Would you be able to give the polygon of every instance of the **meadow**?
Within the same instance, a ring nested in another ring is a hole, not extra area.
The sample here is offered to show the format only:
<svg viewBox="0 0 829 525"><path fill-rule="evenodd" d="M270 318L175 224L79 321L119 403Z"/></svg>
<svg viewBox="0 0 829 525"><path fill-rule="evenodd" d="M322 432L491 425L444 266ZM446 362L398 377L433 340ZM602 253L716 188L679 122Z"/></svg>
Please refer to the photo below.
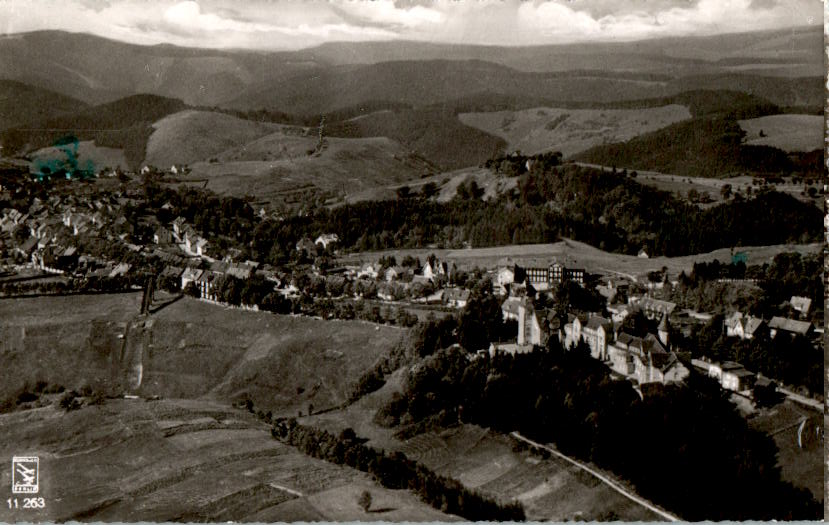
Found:
<svg viewBox="0 0 829 525"><path fill-rule="evenodd" d="M461 269L470 269L477 267L484 269L493 269L500 266L509 266L516 263L527 266L538 265L549 265L554 259L568 266L583 268L590 273L644 277L648 272L666 267L673 277L683 271L690 273L695 262L709 262L716 259L722 262L731 262L732 249L720 249L708 253L677 257L664 257L642 258L635 256L606 252L582 242L566 239L552 244L531 244L481 248L457 249L420 248L365 252L344 255L339 260L344 264L356 264L366 262L376 262L383 256L395 256L398 262L408 255L424 259L433 252L439 259L454 263ZM771 261L776 254L787 252L797 252L803 254L819 253L822 245L815 243L803 245L780 245L749 247L735 247L733 252L746 252L749 264L760 264Z"/></svg>
<svg viewBox="0 0 829 525"><path fill-rule="evenodd" d="M807 152L823 148L824 122L823 116L819 115L789 114L780 114L778 115L770 115L752 119L737 121L742 129L746 132L745 143L751 145L759 145L776 147L787 152Z"/></svg>
<svg viewBox="0 0 829 525"><path fill-rule="evenodd" d="M138 293L85 296L0 299L0 318L4 318L0 364L11 380L0 383L0 395L10 396L23 386L41 381L75 390L85 386L111 393L131 393L190 399L203 398L227 403L252 398L260 408L284 415L306 414L311 404L316 411L344 403L358 377L403 336L403 329L360 321L326 321L300 316L286 316L230 309L185 297L153 314L147 321L135 322L142 297ZM140 369L141 385L136 387L136 369ZM127 340L121 339L128 325Z"/></svg>
<svg viewBox="0 0 829 525"><path fill-rule="evenodd" d="M503 111L479 113L461 113L459 118L463 123L504 139L507 143L507 151L521 151L525 156L552 151L560 151L567 157L601 144L627 141L636 136L654 131L679 121L692 118L688 108L677 103L664 106L634 109L574 109L550 107L540 107L516 111Z"/></svg>

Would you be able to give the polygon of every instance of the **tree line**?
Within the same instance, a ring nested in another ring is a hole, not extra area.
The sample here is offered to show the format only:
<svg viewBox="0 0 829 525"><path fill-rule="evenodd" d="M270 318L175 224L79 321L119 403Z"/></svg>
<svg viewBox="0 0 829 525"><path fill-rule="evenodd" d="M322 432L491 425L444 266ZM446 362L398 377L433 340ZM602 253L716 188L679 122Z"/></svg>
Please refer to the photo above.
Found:
<svg viewBox="0 0 829 525"><path fill-rule="evenodd" d="M470 361L465 350L455 347L439 351L421 361L407 376L403 395L396 396L378 412L378 420L399 424L401 431L429 420L436 426L460 420L507 432L517 430L538 441L552 443L562 452L606 468L632 483L639 494L689 520L818 519L823 509L805 489L799 489L781 479L774 441L767 435L751 428L714 381L693 373L684 385L654 385L642 399L629 382L613 380L603 364L591 358L585 345L567 353L553 340L548 348L520 355L482 355Z"/></svg>
<svg viewBox="0 0 829 525"><path fill-rule="evenodd" d="M477 521L524 521L525 515L519 502L500 502L465 487L459 481L438 474L420 463L410 460L401 452L386 453L365 444L365 440L359 439L351 429L345 429L338 435L310 426L300 424L294 419L276 419L272 425L272 434L276 439L295 447L307 455L340 465L345 465L370 474L384 487L392 489L407 489L416 494L422 501L443 512L460 516L468 520ZM260 417L268 419L266 414Z"/></svg>

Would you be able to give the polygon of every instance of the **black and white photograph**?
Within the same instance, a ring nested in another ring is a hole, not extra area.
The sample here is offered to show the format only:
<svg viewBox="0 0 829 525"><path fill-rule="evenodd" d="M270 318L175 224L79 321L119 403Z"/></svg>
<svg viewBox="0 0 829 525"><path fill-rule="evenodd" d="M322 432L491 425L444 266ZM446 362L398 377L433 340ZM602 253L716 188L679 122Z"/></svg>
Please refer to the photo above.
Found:
<svg viewBox="0 0 829 525"><path fill-rule="evenodd" d="M825 314L829 299L829 194L826 158L827 50L823 2L814 0L0 0L0 519L3 523L564 522L822 521L827 511Z"/></svg>

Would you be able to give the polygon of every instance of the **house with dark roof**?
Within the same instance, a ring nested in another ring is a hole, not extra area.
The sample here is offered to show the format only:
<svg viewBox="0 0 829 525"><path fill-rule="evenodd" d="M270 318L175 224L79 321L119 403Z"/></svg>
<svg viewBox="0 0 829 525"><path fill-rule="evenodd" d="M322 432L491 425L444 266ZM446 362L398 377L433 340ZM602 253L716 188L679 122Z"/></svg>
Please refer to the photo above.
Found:
<svg viewBox="0 0 829 525"><path fill-rule="evenodd" d="M172 242L173 238L172 233L168 229L163 227L159 227L155 232L153 236L153 242L156 244L168 244Z"/></svg>
<svg viewBox="0 0 829 525"><path fill-rule="evenodd" d="M502 314L504 320L518 320L519 316L519 306L526 302L528 299L521 297L511 296L506 298L501 306Z"/></svg>
<svg viewBox="0 0 829 525"><path fill-rule="evenodd" d="M745 316L740 312L735 312L727 318L724 322L727 337L738 337L745 340L768 335L768 325L763 319L749 315Z"/></svg>
<svg viewBox="0 0 829 525"><path fill-rule="evenodd" d="M518 317L517 344L519 348L538 346L545 346L551 336L561 341L563 337L562 333L563 323L554 310L547 308L536 308L528 298L521 298L517 301L510 304L517 304Z"/></svg>
<svg viewBox="0 0 829 525"><path fill-rule="evenodd" d="M176 282L177 285L181 280L182 275L184 272L184 268L171 265L167 265L159 274L159 281L167 280Z"/></svg>
<svg viewBox="0 0 829 525"><path fill-rule="evenodd" d="M316 245L311 239L307 238L302 238L296 243L295 247L296 251L301 252L308 254L316 254Z"/></svg>
<svg viewBox="0 0 829 525"><path fill-rule="evenodd" d="M680 359L678 354L669 349L669 328L667 316L663 316L658 329L658 336L651 333L642 338L623 332L618 334L614 343L608 347L608 358L611 369L616 373L634 380L639 384L654 383L661 383L665 384L684 380L690 373L689 367Z"/></svg>
<svg viewBox="0 0 829 525"><path fill-rule="evenodd" d="M37 247L38 241L37 237L30 237L24 241L20 244L15 247L14 251L23 257L28 260Z"/></svg>
<svg viewBox="0 0 829 525"><path fill-rule="evenodd" d="M443 297L448 306L456 308L461 308L465 307L468 301L470 294L469 290L456 288L446 288Z"/></svg>
<svg viewBox="0 0 829 525"><path fill-rule="evenodd" d="M639 298L632 298L628 303L638 306L648 319L653 319L660 318L664 315L670 316L676 308L676 303L652 298L650 297L641 297Z"/></svg>
<svg viewBox="0 0 829 525"><path fill-rule="evenodd" d="M811 322L805 321L800 321L776 316L771 319L768 325L771 338L772 337L776 337L778 333L785 333L792 336L797 335L801 335L807 337L811 336L814 330L814 327Z"/></svg>
<svg viewBox="0 0 829 525"><path fill-rule="evenodd" d="M384 275L384 279L389 282L401 279L405 275L411 271L406 268L398 265L399 266L390 267L385 270Z"/></svg>
<svg viewBox="0 0 829 525"><path fill-rule="evenodd" d="M214 289L214 285L221 274L210 270L205 270L195 281L195 282L199 290L201 298L214 301L217 300Z"/></svg>
<svg viewBox="0 0 829 525"><path fill-rule="evenodd" d="M510 285L515 281L515 271L514 267L508 267L504 266L499 268L496 273L495 277L493 280L493 292L499 295L505 295L508 293Z"/></svg>
<svg viewBox="0 0 829 525"><path fill-rule="evenodd" d="M424 264L422 270L422 275L431 281L440 276L449 276L450 270L447 263L435 260L434 262L427 260Z"/></svg>
<svg viewBox="0 0 829 525"><path fill-rule="evenodd" d="M739 392L750 390L754 385L756 378L755 374L747 370L739 363L731 361L727 361L720 363L710 363L708 366L708 375L713 378L719 381L723 389Z"/></svg>

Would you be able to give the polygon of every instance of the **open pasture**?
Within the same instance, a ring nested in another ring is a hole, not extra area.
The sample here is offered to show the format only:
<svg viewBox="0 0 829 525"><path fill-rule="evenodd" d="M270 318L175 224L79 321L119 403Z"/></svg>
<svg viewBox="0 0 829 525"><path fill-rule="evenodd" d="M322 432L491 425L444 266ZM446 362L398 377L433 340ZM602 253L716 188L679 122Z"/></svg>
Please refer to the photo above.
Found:
<svg viewBox="0 0 829 525"><path fill-rule="evenodd" d="M686 106L672 104L659 107L632 109L577 109L542 107L516 111L504 111L460 114L459 119L465 124L502 138L508 143L507 151L520 151L524 154L534 154L552 151L560 151L567 157L597 145L627 141L636 136L651 132L692 117Z"/></svg>
<svg viewBox="0 0 829 525"><path fill-rule="evenodd" d="M824 148L824 118L820 115L792 114L781 114L777 115L770 115L752 119L738 121L741 127L746 134L744 140L747 145L754 145L771 146L787 152L807 152Z"/></svg>
<svg viewBox="0 0 829 525"><path fill-rule="evenodd" d="M678 275L680 271L690 272L695 262L709 262L715 259L724 262L731 262L731 249L720 249L708 253L677 257L663 257L641 258L636 256L606 252L582 242L566 239L557 243L545 244L513 245L497 247L462 249L443 249L433 248L391 250L350 254L339 258L344 265L378 261L381 256L394 255L400 262L407 254L424 260L432 252L439 258L455 264L461 269L470 269L474 267L489 269L517 263L528 266L537 265L548 265L555 259L569 266L584 268L588 272L606 275L645 276L647 272L667 267L671 275ZM746 252L749 264L760 264L771 261L776 254L787 252L797 252L803 254L819 253L822 245L816 243L801 245L781 245L735 248L734 252Z"/></svg>

